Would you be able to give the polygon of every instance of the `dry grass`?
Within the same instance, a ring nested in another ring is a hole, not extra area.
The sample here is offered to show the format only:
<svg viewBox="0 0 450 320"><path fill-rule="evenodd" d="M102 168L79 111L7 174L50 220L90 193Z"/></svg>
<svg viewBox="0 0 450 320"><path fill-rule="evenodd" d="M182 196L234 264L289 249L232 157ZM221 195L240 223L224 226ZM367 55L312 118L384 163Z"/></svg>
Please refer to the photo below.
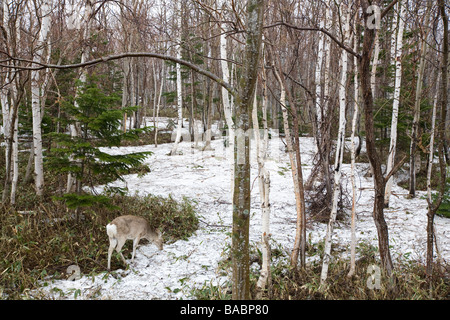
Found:
<svg viewBox="0 0 450 320"><path fill-rule="evenodd" d="M110 210L98 207L92 207L83 211L79 217L75 217L72 211L67 211L62 202L50 201L43 203L35 202L23 211L5 207L0 207L0 299L18 299L28 290L35 288L38 281L50 276L57 278L66 278L65 271L69 265L77 264L86 275L106 270L106 258L109 244L105 230L105 225L115 217L124 214L130 214L144 216L152 226L163 230L165 242L188 238L197 229L198 221L195 211L190 201L185 200L180 203L171 198L148 196L143 198L131 197L117 197L113 199L113 203L119 209ZM112 269L123 267L119 261L113 260ZM130 250L132 246L126 244L124 250Z"/></svg>

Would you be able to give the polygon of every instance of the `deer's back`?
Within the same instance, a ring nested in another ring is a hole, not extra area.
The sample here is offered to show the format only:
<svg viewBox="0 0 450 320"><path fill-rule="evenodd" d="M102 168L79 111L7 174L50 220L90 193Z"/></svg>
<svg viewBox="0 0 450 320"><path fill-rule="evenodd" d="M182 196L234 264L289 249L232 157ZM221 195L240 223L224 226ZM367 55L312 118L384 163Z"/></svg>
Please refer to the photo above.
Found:
<svg viewBox="0 0 450 320"><path fill-rule="evenodd" d="M124 215L116 218L110 223L115 225L117 229L117 234L125 236L128 239L134 239L137 235L144 236L148 232L149 226L148 222L144 218L136 216L128 215Z"/></svg>

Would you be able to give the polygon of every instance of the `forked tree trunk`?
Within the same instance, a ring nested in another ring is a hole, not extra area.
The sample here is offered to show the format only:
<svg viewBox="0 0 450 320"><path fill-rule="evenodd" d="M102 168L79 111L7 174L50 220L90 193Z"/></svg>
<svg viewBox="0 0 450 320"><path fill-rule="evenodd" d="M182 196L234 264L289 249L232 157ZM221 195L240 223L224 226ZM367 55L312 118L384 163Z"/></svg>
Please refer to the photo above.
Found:
<svg viewBox="0 0 450 320"><path fill-rule="evenodd" d="M316 140L317 152L316 156L319 173L318 178L325 181L326 191L326 195L330 200L332 191L330 170L330 155L328 143L330 138L330 132L327 126L327 107L329 104L331 53L331 42L330 38L320 31L318 34L318 46L317 59L315 69L315 101L316 119L314 124ZM325 27L331 33L332 20L331 3L326 3L326 13L324 19L320 21L320 27ZM311 183L317 178L317 175L310 175ZM325 66L323 66L324 55L325 57ZM322 74L324 74L324 80L322 83Z"/></svg>
<svg viewBox="0 0 450 320"><path fill-rule="evenodd" d="M280 71L274 68L274 73L280 85L281 94L280 97L280 104L282 109L283 123L286 139L286 143L290 161L295 194L297 218L296 223L296 234L293 249L291 255L291 264L295 269L298 265L299 255L300 257L300 266L304 267L306 263L306 216L303 181L300 152L299 148L298 129L298 124L294 115L293 128L293 137L291 134L291 130L289 126L288 111L286 104L286 89L285 82L280 75ZM296 109L293 105L292 98L289 101L292 109ZM295 110L290 113L294 114ZM280 66L277 68L281 70ZM296 146L292 143L295 142Z"/></svg>
<svg viewBox="0 0 450 320"><path fill-rule="evenodd" d="M382 172L380 155L376 152L374 129L374 116L373 112L374 106L371 85L371 70L370 66L372 50L375 38L375 30L369 26L368 20L370 16L367 12L369 5L368 0L362 0L361 4L363 8L364 24L365 25L362 51L360 57L359 69L360 81L365 120L367 154L373 170L373 174L375 194L373 210L373 217L376 225L381 263L384 270L388 275L392 275L393 267L389 246L388 228L384 216L384 202L385 180Z"/></svg>

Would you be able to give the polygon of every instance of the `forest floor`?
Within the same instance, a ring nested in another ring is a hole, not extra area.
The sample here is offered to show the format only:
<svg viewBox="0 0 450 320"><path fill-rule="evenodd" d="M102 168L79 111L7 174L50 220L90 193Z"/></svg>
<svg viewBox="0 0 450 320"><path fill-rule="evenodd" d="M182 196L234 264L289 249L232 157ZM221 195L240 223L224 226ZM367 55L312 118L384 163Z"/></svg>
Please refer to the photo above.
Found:
<svg viewBox="0 0 450 320"><path fill-rule="evenodd" d="M210 286L226 286L230 279L229 275L220 268L221 262L227 259L231 241L232 206L231 201L231 169L223 139L211 141L214 150L204 151L193 147L192 142L180 142L178 155L168 156L173 144L150 145L135 147L112 148L108 151L112 154L148 151L155 153L146 159L152 171L142 176L134 174L124 177L130 194L171 196L176 199L188 198L194 201L200 220L199 229L187 241L182 240L166 244L161 252L152 244L141 244L138 248L134 263L128 268L107 272L105 255L105 272L97 275L84 275L77 281L60 280L50 281L38 291L49 299L193 299L192 289ZM390 205L384 212L389 231L391 251L394 260L402 259L424 261L426 253L426 223L427 203L421 191L415 199L407 199L408 191L398 186L394 181ZM284 152L284 145L277 135L273 134L270 142L267 166L271 177L270 195L271 213L270 220L271 246L289 254L294 242L296 221L296 212L294 192L288 154ZM365 177L368 167L368 163L358 163L356 167L357 200L356 209L356 234L359 245L369 244L377 247L377 235L372 215L374 193L372 178ZM258 183L256 179L257 165L253 147L251 160L252 178L250 240L253 247L259 247L261 227L261 215ZM346 208L344 218L336 223L333 238L333 251L346 259L349 255L350 241L350 208ZM435 221L441 256L448 263L450 259L450 224L447 218L436 216ZM302 167L305 179L310 175L315 148L313 138L306 137L301 139ZM324 241L327 225L308 218L307 233L308 241L312 246ZM344 164L343 169L343 194L351 200L350 164ZM322 258L316 255L308 257L308 261ZM104 241L108 241L106 231ZM124 186L124 182L116 185Z"/></svg>

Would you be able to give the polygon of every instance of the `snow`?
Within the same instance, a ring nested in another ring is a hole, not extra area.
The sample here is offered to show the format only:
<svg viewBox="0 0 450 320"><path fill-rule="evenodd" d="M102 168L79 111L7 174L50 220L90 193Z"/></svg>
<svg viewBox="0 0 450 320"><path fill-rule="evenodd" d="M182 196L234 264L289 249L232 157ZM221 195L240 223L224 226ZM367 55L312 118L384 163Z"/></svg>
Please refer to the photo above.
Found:
<svg viewBox="0 0 450 320"><path fill-rule="evenodd" d="M156 148L152 145L133 147L112 148L107 151L113 154L141 151L151 151L155 153L146 159L152 171L140 177L135 174L126 176L126 184L131 194L150 194L166 196L170 194L177 200L186 197L195 201L200 220L199 229L187 240L181 240L165 245L161 252L152 244L140 245L137 250L135 260L128 270L117 270L111 274L106 272L106 254L104 272L94 276L83 275L79 280L71 281L66 280L48 281L39 291L49 298L64 299L192 299L191 288L213 285L226 285L230 279L229 275L219 272L218 267L220 261L226 258L230 242L232 212L230 183L231 173L223 139L212 140L213 151L203 151L192 148L192 143L184 141L179 144L180 155L169 156L173 144L161 144ZM384 211L389 230L391 253L394 260L400 257L424 261L426 250L426 220L427 204L422 191L413 199L405 198L408 192L397 185L394 178L390 207ZM272 236L271 243L289 253L294 243L296 213L293 186L288 156L278 136L274 133L270 142L270 154L266 165L271 177L270 199L271 205L270 228ZM356 178L358 188L356 234L358 240L378 246L376 229L372 217L374 192L372 178L364 177L369 164L358 163ZM260 239L261 221L261 211L259 205L259 190L256 179L257 167L253 143L251 164L252 178L250 237L251 244L258 245ZM344 221L337 222L333 236L333 247L337 245L345 249L343 255L348 258L350 247L350 208ZM436 216L435 223L442 256L447 262L450 258L450 224L448 219ZM314 139L303 136L301 143L304 178L309 177L312 160L315 150ZM326 224L308 220L307 239L314 244L325 239ZM343 184L351 196L350 164L343 164ZM321 257L308 257L307 262ZM108 241L106 231L104 241Z"/></svg>

